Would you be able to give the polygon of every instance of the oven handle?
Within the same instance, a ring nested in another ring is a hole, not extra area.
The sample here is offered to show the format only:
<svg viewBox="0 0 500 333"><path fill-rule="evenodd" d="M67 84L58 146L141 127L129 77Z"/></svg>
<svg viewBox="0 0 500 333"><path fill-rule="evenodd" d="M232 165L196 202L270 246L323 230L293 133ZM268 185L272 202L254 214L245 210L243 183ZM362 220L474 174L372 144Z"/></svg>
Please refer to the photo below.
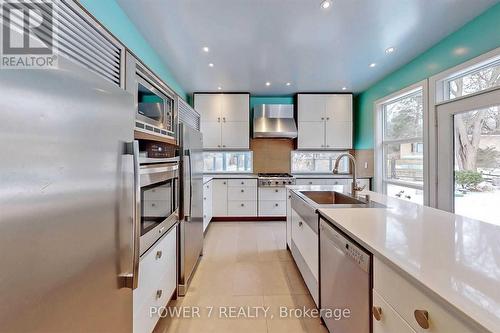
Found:
<svg viewBox="0 0 500 333"><path fill-rule="evenodd" d="M140 232L141 210L141 201L140 172L139 149L139 144L138 140L133 140L133 150L134 172L134 210L133 233L133 265L132 282L131 289L135 289L138 287L139 273L140 242Z"/></svg>
<svg viewBox="0 0 500 333"><path fill-rule="evenodd" d="M133 290L138 287L139 268L140 246L140 227L141 213L140 206L141 202L140 175L139 152L139 144L137 140L126 144L126 153L133 156L134 182L133 189L134 187L133 199L134 203L132 229L133 229L132 236L133 237L132 244L133 251L132 256L132 272L123 274L120 275L121 284L122 286Z"/></svg>

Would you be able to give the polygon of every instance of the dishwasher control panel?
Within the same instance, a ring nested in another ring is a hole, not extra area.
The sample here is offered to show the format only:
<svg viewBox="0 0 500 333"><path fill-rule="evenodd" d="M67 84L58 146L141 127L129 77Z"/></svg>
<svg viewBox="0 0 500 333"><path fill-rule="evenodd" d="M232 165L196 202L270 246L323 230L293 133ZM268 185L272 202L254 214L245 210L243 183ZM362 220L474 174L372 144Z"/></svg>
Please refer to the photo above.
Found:
<svg viewBox="0 0 500 333"><path fill-rule="evenodd" d="M322 236L327 237L334 242L337 247L348 257L352 260L365 272L369 272L370 266L370 255L358 245L352 242L325 221L321 219L320 230Z"/></svg>

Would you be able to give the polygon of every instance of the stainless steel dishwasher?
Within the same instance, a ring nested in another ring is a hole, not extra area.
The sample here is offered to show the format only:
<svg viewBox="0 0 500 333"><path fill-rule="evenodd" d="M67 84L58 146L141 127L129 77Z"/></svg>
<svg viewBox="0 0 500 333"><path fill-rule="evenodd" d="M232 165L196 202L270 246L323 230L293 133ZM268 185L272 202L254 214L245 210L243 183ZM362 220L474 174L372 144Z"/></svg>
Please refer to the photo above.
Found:
<svg viewBox="0 0 500 333"><path fill-rule="evenodd" d="M372 260L371 254L349 239L321 217L320 223L320 300L321 316L330 333L371 333L371 317L370 313L371 305L371 290L372 286L371 271Z"/></svg>

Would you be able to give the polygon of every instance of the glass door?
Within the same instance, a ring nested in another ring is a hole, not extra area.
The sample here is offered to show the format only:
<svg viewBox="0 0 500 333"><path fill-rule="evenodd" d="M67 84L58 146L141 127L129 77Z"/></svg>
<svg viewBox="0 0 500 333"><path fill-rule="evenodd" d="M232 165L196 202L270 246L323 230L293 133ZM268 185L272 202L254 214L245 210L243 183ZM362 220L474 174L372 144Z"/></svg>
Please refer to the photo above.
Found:
<svg viewBox="0 0 500 333"><path fill-rule="evenodd" d="M483 221L500 225L500 210L498 206L500 202L500 89L493 89L483 93L446 102L437 107L437 135L438 139L437 170L438 179L437 194L437 202L438 208Z"/></svg>

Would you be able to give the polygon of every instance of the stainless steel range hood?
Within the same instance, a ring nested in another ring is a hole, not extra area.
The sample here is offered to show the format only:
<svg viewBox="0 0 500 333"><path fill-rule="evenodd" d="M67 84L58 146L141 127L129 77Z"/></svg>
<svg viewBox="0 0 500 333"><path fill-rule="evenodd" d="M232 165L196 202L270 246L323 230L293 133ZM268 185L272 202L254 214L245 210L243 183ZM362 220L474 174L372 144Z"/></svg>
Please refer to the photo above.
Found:
<svg viewBox="0 0 500 333"><path fill-rule="evenodd" d="M253 138L285 138L292 139L297 137L297 127L293 115L293 105L277 104L262 104L254 106L253 133Z"/></svg>

